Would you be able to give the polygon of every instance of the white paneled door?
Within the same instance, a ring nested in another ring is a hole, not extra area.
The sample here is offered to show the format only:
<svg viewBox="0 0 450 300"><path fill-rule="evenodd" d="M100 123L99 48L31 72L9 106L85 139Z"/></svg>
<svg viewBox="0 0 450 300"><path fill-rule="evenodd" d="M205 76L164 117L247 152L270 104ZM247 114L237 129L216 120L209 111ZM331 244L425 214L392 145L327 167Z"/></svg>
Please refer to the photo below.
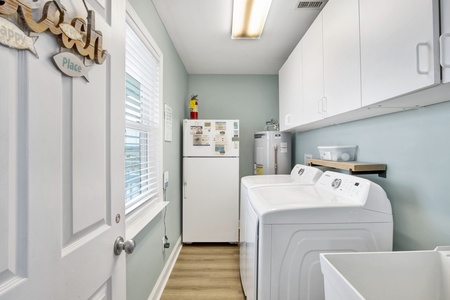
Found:
<svg viewBox="0 0 450 300"><path fill-rule="evenodd" d="M95 28L103 33L103 49L108 50L109 56L103 64L89 66L89 83L80 77L72 78L64 75L52 64L52 57L61 50L56 36L49 32L30 34L39 37L35 44L39 59L29 51L13 49L0 45L0 272L0 299L125 299L125 253L115 256L113 249L115 238L125 235L123 191L123 145L124 123L123 109L124 83L124 47L125 1L101 0L87 0L87 6L95 11ZM66 23L77 17L86 20L87 13L82 0L60 0L66 11ZM6 4L19 2L9 0L0 2L0 9ZM17 20L17 14L5 17L11 21ZM37 21L40 9L33 11L33 16Z"/></svg>

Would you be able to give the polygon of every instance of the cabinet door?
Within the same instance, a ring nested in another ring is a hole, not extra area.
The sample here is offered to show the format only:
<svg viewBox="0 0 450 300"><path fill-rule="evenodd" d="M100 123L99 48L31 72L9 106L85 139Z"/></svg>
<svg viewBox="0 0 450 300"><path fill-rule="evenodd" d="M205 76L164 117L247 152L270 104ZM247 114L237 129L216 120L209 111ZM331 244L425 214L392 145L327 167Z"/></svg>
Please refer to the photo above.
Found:
<svg viewBox="0 0 450 300"><path fill-rule="evenodd" d="M303 124L312 122L321 119L325 116L326 108L326 104L323 100L323 51L322 28L322 13L320 13L302 39L303 47L303 109L302 122Z"/></svg>
<svg viewBox="0 0 450 300"><path fill-rule="evenodd" d="M362 96L363 106L368 105L420 89L436 84L440 81L436 47L438 25L437 10L437 0L399 0L395 1L387 0L360 0L361 59L362 81Z"/></svg>
<svg viewBox="0 0 450 300"><path fill-rule="evenodd" d="M327 6L323 9L323 42L324 76L324 94L326 99L327 111L327 117L350 111L361 107L360 60L359 17L359 0L335 0L328 2Z"/></svg>
<svg viewBox="0 0 450 300"><path fill-rule="evenodd" d="M281 131L290 129L301 124L302 96L302 43L300 42L293 51L279 72L279 111L280 127Z"/></svg>

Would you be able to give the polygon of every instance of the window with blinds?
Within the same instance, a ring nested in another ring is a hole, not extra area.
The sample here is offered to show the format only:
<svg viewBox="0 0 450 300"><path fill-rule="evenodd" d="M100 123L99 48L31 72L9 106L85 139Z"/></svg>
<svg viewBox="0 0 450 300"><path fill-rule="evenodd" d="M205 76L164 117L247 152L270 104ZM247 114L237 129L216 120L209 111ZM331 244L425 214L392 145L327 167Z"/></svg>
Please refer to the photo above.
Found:
<svg viewBox="0 0 450 300"><path fill-rule="evenodd" d="M151 46L135 27L127 23L126 32L126 86L125 109L126 122L125 141L125 203L126 213L130 212L146 202L158 198L161 184L160 163L161 140L160 99L160 59L151 50Z"/></svg>

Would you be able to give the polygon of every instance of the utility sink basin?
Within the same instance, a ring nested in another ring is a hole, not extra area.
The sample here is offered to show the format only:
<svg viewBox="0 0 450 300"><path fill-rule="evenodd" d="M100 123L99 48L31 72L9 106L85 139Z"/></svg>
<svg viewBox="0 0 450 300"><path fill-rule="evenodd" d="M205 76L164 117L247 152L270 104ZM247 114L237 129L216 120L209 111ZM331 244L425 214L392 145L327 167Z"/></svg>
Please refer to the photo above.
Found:
<svg viewBox="0 0 450 300"><path fill-rule="evenodd" d="M450 246L446 247L438 247L433 251L378 252L365 253L324 253L320 255L321 270L324 276L325 296L326 300L354 300L358 299L375 300L450 300Z"/></svg>

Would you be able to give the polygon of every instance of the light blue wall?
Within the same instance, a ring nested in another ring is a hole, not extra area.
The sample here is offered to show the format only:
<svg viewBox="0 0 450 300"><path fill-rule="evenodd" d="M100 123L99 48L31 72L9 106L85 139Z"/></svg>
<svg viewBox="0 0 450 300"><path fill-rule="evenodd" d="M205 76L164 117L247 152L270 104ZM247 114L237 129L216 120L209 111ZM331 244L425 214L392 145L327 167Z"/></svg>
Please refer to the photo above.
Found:
<svg viewBox="0 0 450 300"><path fill-rule="evenodd" d="M447 175L450 165L450 137L450 102L419 109L295 134L295 163L303 163L303 153L309 153L318 158L317 145L358 144L358 160L384 163L388 165L387 179L372 175L365 176L381 185L386 191L393 205L395 226L394 247L398 250L408 250L431 249L438 245L450 245L450 180ZM188 103L190 94L199 94L199 117L205 119L240 119L241 128L240 177L253 173L253 133L263 129L267 120L278 119L278 77L274 75L188 75L150 0L130 0L164 55L164 101L173 108L173 142L164 143L164 170L170 171L170 183L166 198L170 201L166 216L167 232L171 245L175 244L181 233L181 121L189 116ZM134 254L127 257L127 300L143 300L148 298L173 248L163 254L161 250L161 239L164 229L163 214L159 214L136 238L138 246Z"/></svg>
<svg viewBox="0 0 450 300"><path fill-rule="evenodd" d="M173 109L173 142L164 142L163 154L164 158L163 165L164 170L168 170L170 175L169 187L166 193L166 197L170 202L166 213L167 235L172 246L163 255L161 239L164 231L163 213L160 214L135 237L137 244L135 252L127 257L127 300L147 300L157 281L170 254L173 250L173 247L181 235L181 126L185 111L185 100L187 96L187 73L151 1L147 0L130 0L131 5L138 14L153 38L163 53L163 101Z"/></svg>
<svg viewBox="0 0 450 300"><path fill-rule="evenodd" d="M439 245L450 245L450 106L450 102L423 108L329 127L302 133L297 133L295 137L296 150L295 155L295 162L303 164L303 155L308 152L316 158L320 157L316 146L325 145L337 145L354 144L358 145L357 160L387 164L388 168L386 179L371 175L365 176L381 185L385 190L392 203L394 218L394 249L399 250L413 250L432 249Z"/></svg>
<svg viewBox="0 0 450 300"><path fill-rule="evenodd" d="M199 119L240 119L240 177L253 174L253 134L258 131L262 131L265 126L265 122L273 118L278 120L278 76L274 75L188 75L188 90L190 94L198 94L199 110ZM187 99L185 104L186 110L186 116L189 116Z"/></svg>
<svg viewBox="0 0 450 300"><path fill-rule="evenodd" d="M151 1L141 0L130 0L131 4L142 20L163 53L164 61L163 96L164 102L173 108L173 142L164 142L164 170L170 170L170 181L166 199L170 201L166 217L167 233L171 245L175 244L181 234L181 129L182 119L189 117L188 104L190 94L199 93L200 111L200 118L237 118L241 120L240 132L241 136L241 162L240 173L242 177L253 173L253 133L263 129L267 120L278 117L278 77L271 75L266 76L240 75L235 76L225 75L188 75ZM172 251L173 247L163 254L161 250L161 240L164 230L164 218L162 212L134 238L137 243L135 252L127 257L127 300L141 300L148 299Z"/></svg>

